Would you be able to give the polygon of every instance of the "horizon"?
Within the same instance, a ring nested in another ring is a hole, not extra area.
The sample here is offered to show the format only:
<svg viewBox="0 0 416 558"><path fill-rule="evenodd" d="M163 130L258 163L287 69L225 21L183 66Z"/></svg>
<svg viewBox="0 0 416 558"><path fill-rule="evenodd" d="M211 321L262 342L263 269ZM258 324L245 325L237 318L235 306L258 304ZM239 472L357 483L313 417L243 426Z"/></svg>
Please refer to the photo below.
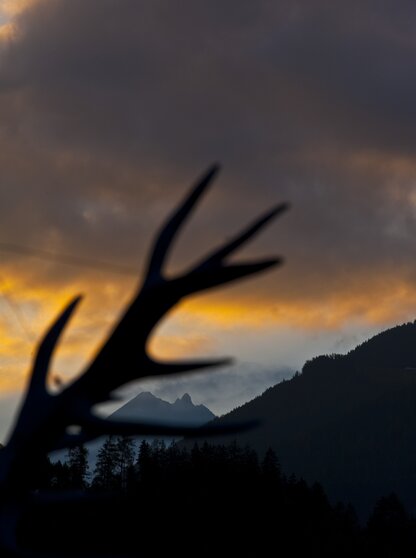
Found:
<svg viewBox="0 0 416 558"><path fill-rule="evenodd" d="M301 367L287 368L270 368L266 366L260 367L255 363L239 363L242 371L238 369L238 364L225 367L219 367L213 371L174 376L170 378L152 378L136 381L117 391L116 401L102 404L97 407L97 412L103 417L108 416L142 393L149 393L155 397L172 404L186 394L190 395L193 405L205 405L215 416L220 417L228 413L260 396L268 389L292 378L301 371L304 365L315 357L334 353L330 352L318 352L305 361ZM7 420L1 421L1 412L5 410L6 417L14 418L15 414L19 409L20 400L19 396L10 398L10 408L0 408L0 443L5 443L9 431L13 425L13 419L7 424ZM361 341L342 351L335 353L345 355L350 351L378 334L395 327L409 323L415 323L416 319L376 331L373 335L364 337ZM218 387L222 388L223 392L219 391Z"/></svg>

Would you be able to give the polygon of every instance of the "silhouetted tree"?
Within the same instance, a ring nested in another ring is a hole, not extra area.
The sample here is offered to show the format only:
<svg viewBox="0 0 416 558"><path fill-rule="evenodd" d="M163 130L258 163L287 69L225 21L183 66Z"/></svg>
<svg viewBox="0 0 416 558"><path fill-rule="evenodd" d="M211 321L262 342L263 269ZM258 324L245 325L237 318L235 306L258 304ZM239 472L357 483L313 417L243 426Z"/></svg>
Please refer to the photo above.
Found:
<svg viewBox="0 0 416 558"><path fill-rule="evenodd" d="M130 437L124 436L122 437L118 437L116 441L116 445L118 464L115 474L119 476L120 480L121 488L126 491L129 476L132 474L132 469L134 462L134 458L135 448L134 441Z"/></svg>
<svg viewBox="0 0 416 558"><path fill-rule="evenodd" d="M87 480L89 466L88 463L88 450L83 444L69 449L67 455L67 459L69 482L70 488L82 489L86 487L88 483Z"/></svg>
<svg viewBox="0 0 416 558"><path fill-rule="evenodd" d="M281 470L279 461L276 454L272 448L268 448L266 452L263 460L261 464L261 471L266 481L274 483L280 480L281 476Z"/></svg>
<svg viewBox="0 0 416 558"><path fill-rule="evenodd" d="M376 504L367 524L367 531L370 545L383 549L383 552L394 552L396 556L402 550L409 548L411 541L415 542L414 523L413 526L413 534L411 531L412 527L412 523L408 514L401 501L395 493L394 493L380 499Z"/></svg>
<svg viewBox="0 0 416 558"><path fill-rule="evenodd" d="M69 467L67 462L61 463L63 462L59 461L52 464L50 480L49 481L49 488L60 490L61 489L68 489L70 486L70 476Z"/></svg>
<svg viewBox="0 0 416 558"><path fill-rule="evenodd" d="M106 440L98 453L96 465L94 472L93 486L106 489L114 489L118 487L119 483L118 470L119 462L117 442L111 435Z"/></svg>
<svg viewBox="0 0 416 558"><path fill-rule="evenodd" d="M151 479L152 473L152 463L153 465L152 452L149 444L145 439L140 443L137 461L139 481L145 482Z"/></svg>

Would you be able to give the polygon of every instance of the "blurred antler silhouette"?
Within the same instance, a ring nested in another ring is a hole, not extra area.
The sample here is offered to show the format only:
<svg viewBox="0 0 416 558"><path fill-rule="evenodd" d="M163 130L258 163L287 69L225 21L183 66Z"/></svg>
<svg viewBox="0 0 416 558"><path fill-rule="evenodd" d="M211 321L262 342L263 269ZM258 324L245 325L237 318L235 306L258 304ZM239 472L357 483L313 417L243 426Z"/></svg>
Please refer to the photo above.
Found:
<svg viewBox="0 0 416 558"><path fill-rule="evenodd" d="M150 334L164 315L186 296L258 273L281 263L280 257L241 264L227 264L226 259L270 221L286 209L288 204L280 204L262 216L241 233L181 275L171 278L165 277L164 266L175 237L218 171L218 166L213 166L202 178L181 205L162 228L153 247L142 286L102 347L82 375L57 394L50 394L46 385L50 362L55 348L64 329L81 299L79 296L73 299L46 333L38 348L24 401L12 433L6 446L0 453L0 495L3 512L0 518L0 541L12 551L18 552L15 532L18 510L29 488L21 483L27 476L28 462L34 471L49 452L83 443L106 434L131 435L207 435L238 430L248 425L233 425L221 428L215 425L195 428L159 424L120 422L100 418L93 413L94 405L111 399L114 390L133 380L146 377L173 374L227 364L230 359L183 362L157 362L147 353L147 346ZM77 427L77 433L71 432L71 427Z"/></svg>

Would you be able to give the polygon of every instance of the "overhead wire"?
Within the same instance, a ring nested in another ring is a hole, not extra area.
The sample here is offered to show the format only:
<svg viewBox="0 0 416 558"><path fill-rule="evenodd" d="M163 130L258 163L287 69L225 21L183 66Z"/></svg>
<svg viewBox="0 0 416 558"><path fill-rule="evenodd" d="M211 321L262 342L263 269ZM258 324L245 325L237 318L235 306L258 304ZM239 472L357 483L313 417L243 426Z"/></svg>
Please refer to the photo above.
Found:
<svg viewBox="0 0 416 558"><path fill-rule="evenodd" d="M19 325L25 336L29 344L33 344L35 337L32 331L20 306L14 299L9 291L6 286L6 282L3 277L0 276L0 294L8 307L10 312L13 314L16 321Z"/></svg>
<svg viewBox="0 0 416 558"><path fill-rule="evenodd" d="M133 267L114 263L75 256L68 254L62 254L42 249L24 246L12 243L4 242L0 242L0 251L28 256L40 259L57 262L68 265L81 267L120 274L137 276L137 269Z"/></svg>
<svg viewBox="0 0 416 558"><path fill-rule="evenodd" d="M99 260L93 260L67 254L60 254L45 250L7 242L0 242L0 251L21 255L54 262L72 266L82 267L107 272L133 276L137 276L137 269L132 267ZM19 325L29 343L32 344L36 339L19 304L14 299L10 291L6 286L6 281L0 275L0 294Z"/></svg>

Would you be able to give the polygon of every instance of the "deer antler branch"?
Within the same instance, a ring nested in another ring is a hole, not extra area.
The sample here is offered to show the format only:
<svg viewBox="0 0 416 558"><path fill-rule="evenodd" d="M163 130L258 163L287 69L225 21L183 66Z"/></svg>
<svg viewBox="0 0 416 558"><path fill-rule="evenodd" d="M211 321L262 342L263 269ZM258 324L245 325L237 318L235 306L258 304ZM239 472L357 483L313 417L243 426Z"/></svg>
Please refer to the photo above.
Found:
<svg viewBox="0 0 416 558"><path fill-rule="evenodd" d="M162 228L156 239L150 258L146 276L146 280L152 279L153 276L162 276L163 266L166 260L170 248L175 237L183 225L195 206L219 171L219 165L213 165L199 181L180 207L175 211Z"/></svg>
<svg viewBox="0 0 416 558"><path fill-rule="evenodd" d="M288 208L287 204L281 204L262 216L232 240L219 248L182 275L171 278L165 276L164 269L169 252L178 233L220 169L214 165L199 181L181 205L168 220L156 238L142 285L125 312L97 354L82 375L57 395L49 394L46 384L51 358L62 333L80 301L80 297L75 297L52 325L39 345L24 402L9 441L0 454L0 489L9 493L19 487L20 475L30 455L32 465L50 451L95 438L104 434L164 434L177 435L218 433L220 427L214 425L196 429L153 424L116 423L96 417L91 410L95 404L111 399L114 390L133 380L151 376L168 375L227 364L229 359L195 361L187 362L158 362L148 354L147 347L150 335L160 320L182 299L191 294L259 273L281 263L280 257L240 264L227 264L226 259L255 235L274 218ZM81 431L76 435L68 434L68 428L76 424ZM227 426L226 431L235 431L237 426Z"/></svg>

